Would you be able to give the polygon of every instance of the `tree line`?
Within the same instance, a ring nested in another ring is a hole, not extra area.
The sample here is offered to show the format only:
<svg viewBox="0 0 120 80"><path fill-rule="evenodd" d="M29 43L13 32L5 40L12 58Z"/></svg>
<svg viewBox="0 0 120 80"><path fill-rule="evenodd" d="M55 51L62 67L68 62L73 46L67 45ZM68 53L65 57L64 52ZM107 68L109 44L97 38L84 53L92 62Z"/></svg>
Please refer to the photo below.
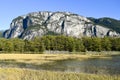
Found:
<svg viewBox="0 0 120 80"><path fill-rule="evenodd" d="M44 36L40 38L35 38L31 40L24 40L16 38L12 39L8 39L0 38L0 51L3 52L24 52L22 53L27 52L44 52L46 50L53 50L51 51L57 50L62 51L77 52L94 51L120 51L120 38L114 38L106 37L102 38L92 37L93 38L88 37L78 38L62 36L52 36L48 35L50 36Z"/></svg>

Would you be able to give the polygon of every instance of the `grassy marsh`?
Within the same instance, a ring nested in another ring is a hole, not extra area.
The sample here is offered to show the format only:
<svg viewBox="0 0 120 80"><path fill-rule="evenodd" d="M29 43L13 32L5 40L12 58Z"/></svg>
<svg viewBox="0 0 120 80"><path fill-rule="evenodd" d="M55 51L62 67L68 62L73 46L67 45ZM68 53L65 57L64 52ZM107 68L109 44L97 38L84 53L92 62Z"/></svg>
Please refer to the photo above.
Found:
<svg viewBox="0 0 120 80"><path fill-rule="evenodd" d="M119 69L120 63L120 57L118 54L106 55L93 55L85 54L87 55L71 54L0 54L0 80L119 80L120 78L120 67Z"/></svg>
<svg viewBox="0 0 120 80"><path fill-rule="evenodd" d="M72 73L68 72L70 73L61 72L45 71L39 71L33 70L23 69L13 68L15 69L11 68L6 68L8 69L0 69L0 79L3 80L120 80L120 76L118 75L112 75L114 76L108 75L100 75L92 74L76 73Z"/></svg>

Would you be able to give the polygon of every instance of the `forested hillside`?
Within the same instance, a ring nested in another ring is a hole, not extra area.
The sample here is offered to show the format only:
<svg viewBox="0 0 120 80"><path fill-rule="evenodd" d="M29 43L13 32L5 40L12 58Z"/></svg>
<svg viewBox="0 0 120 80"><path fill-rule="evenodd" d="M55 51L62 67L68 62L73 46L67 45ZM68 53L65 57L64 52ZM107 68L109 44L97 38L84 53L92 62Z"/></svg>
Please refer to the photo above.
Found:
<svg viewBox="0 0 120 80"><path fill-rule="evenodd" d="M101 18L97 19L93 18L87 18L90 19L92 21L93 21L94 24L103 26L111 29L116 31L120 33L120 20L112 19L114 18L110 18L104 17L106 18Z"/></svg>

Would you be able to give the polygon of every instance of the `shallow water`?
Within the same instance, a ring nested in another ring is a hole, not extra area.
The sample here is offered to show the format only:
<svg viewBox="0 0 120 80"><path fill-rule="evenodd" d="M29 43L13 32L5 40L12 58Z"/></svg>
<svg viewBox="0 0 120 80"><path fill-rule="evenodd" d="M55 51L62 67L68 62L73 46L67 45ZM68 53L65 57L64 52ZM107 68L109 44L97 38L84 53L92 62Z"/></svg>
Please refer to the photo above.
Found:
<svg viewBox="0 0 120 80"><path fill-rule="evenodd" d="M120 74L120 56L110 56L113 58L109 59L105 58L106 59L93 58L82 60L76 59L72 59L56 60L46 63L40 64L31 63L19 62L18 62L15 60L0 60L0 67L5 68L11 67L14 68L14 67L17 68L15 67L20 68L26 68L30 69L43 70L55 71L70 72L84 73L101 74L108 74L113 75Z"/></svg>
<svg viewBox="0 0 120 80"><path fill-rule="evenodd" d="M120 56L112 56L112 58L110 59L97 59L99 58L94 59L96 58L84 60L71 59L61 60L48 64L45 64L41 65L44 70L49 70L58 71L71 72L86 73L101 74L109 74L113 75L120 74ZM48 67L43 67L43 65L46 66Z"/></svg>
<svg viewBox="0 0 120 80"><path fill-rule="evenodd" d="M71 61L66 61L62 63L66 66L64 70L64 71L71 72L80 72L87 73L102 74L120 74L120 62L111 60L106 60L92 59L88 59L90 60L81 61L77 60L79 61L75 60Z"/></svg>

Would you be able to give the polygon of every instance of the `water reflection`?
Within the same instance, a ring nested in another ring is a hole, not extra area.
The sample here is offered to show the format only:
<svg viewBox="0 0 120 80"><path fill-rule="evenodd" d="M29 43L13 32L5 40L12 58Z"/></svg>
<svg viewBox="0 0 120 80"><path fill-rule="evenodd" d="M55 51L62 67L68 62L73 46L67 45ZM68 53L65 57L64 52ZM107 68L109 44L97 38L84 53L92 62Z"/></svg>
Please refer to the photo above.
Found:
<svg viewBox="0 0 120 80"><path fill-rule="evenodd" d="M86 73L101 74L112 74L110 75L116 74L120 74L120 56L118 57L119 56L115 56L111 59L92 59L82 60L72 59L74 60L70 59L56 61L52 63L48 64L44 64L40 65L42 69L47 70L60 71L69 72L73 72ZM49 67L46 67L47 66Z"/></svg>

